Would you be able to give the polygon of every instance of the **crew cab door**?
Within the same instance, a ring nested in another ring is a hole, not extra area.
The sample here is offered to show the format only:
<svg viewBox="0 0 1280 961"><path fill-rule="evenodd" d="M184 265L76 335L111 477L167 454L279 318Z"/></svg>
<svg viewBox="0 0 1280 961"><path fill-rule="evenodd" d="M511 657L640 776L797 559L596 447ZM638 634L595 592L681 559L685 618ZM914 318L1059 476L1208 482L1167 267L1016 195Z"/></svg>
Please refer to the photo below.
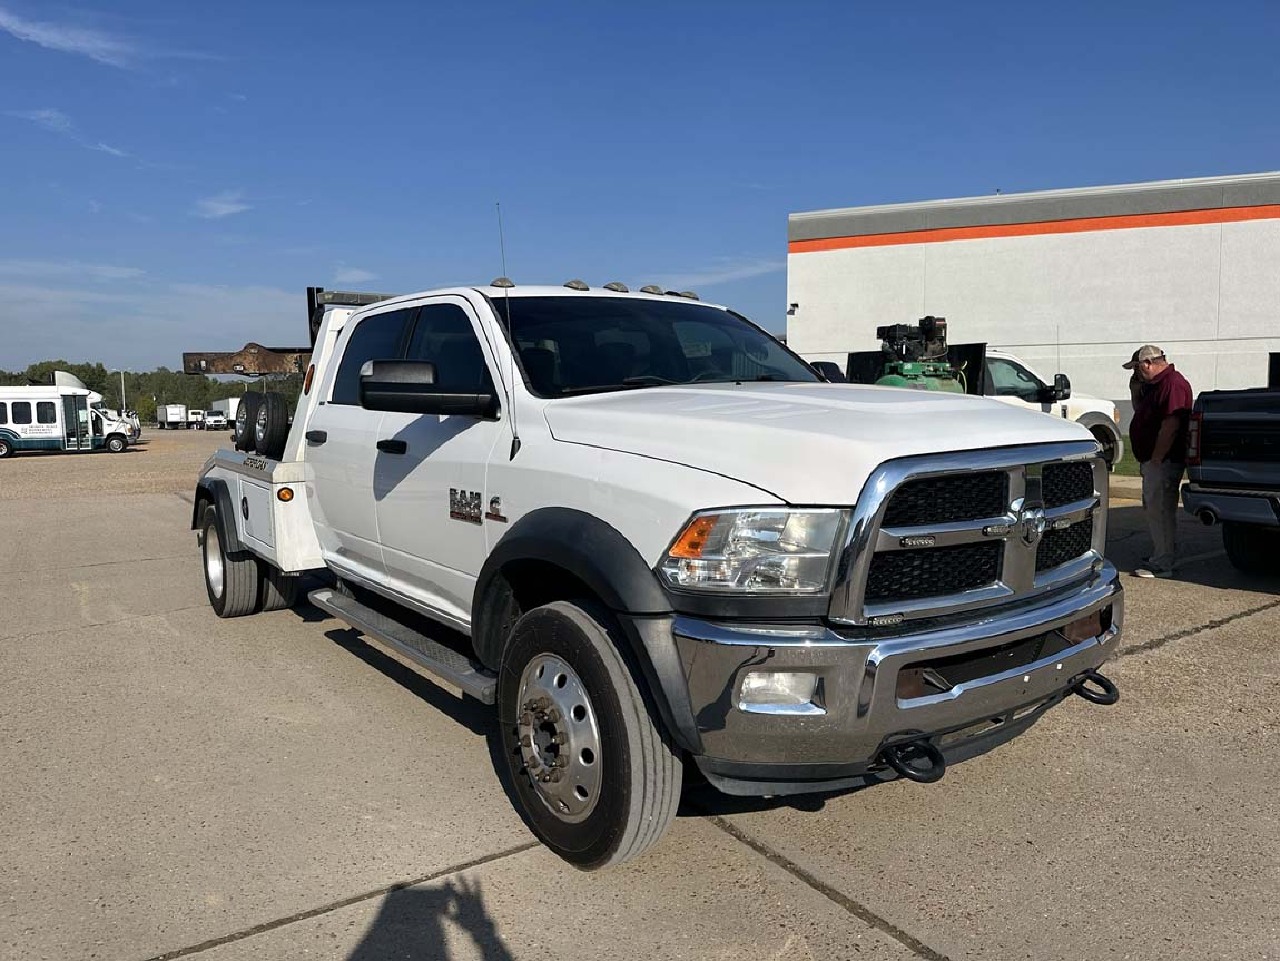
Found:
<svg viewBox="0 0 1280 961"><path fill-rule="evenodd" d="M374 499L373 478L382 413L363 409L359 403L359 370L367 360L399 359L416 309L402 308L365 315L347 323L334 346L338 361L309 420L304 441L306 462L311 465L311 500L315 530L326 562L337 571L360 579L381 581L385 574Z"/></svg>
<svg viewBox="0 0 1280 961"><path fill-rule="evenodd" d="M487 556L490 528L503 522L487 518L495 492L486 487L487 463L496 446L511 444L507 418L387 412L383 415L374 470L374 493L388 586L463 625L469 623L473 586ZM493 392L492 359L473 308L463 297L434 298L419 307L405 359L431 361L436 367L436 384L456 392Z"/></svg>

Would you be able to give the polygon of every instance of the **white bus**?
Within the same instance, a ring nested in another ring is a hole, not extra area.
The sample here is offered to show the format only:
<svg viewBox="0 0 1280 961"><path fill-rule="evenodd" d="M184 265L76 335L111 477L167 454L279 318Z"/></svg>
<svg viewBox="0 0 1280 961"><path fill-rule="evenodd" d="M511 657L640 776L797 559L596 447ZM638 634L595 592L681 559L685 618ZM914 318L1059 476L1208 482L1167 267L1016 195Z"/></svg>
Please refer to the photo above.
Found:
<svg viewBox="0 0 1280 961"><path fill-rule="evenodd" d="M85 451L103 449L117 453L126 450L135 434L130 423L119 419L101 407L102 395L86 388L55 385L0 387L0 460L21 451Z"/></svg>

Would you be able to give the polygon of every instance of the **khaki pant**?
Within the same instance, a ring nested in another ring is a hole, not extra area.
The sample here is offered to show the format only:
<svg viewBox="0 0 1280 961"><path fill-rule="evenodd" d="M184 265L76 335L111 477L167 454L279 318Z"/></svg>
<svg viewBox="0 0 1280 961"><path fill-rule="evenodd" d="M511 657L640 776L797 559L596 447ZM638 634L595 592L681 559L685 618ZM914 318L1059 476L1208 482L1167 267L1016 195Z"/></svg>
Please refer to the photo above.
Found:
<svg viewBox="0 0 1280 961"><path fill-rule="evenodd" d="M1181 480L1185 464L1166 461L1159 465L1147 461L1141 463L1142 489L1142 502L1153 545L1150 566L1172 570L1176 555L1176 520Z"/></svg>

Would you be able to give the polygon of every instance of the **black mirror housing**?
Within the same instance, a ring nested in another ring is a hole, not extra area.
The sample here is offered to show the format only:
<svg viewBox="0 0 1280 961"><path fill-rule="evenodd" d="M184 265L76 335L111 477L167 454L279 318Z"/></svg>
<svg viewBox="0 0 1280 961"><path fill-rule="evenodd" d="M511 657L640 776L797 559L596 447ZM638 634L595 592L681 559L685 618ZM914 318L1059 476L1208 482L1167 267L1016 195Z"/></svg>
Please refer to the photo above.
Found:
<svg viewBox="0 0 1280 961"><path fill-rule="evenodd" d="M382 360L366 362L361 369L359 385L359 402L364 409L406 413L492 417L497 413L497 400L494 394L486 392L460 392L440 388L436 383L436 368L434 362L418 360Z"/></svg>
<svg viewBox="0 0 1280 961"><path fill-rule="evenodd" d="M810 365L816 371L828 382L833 383L846 383L847 379L838 364L830 361L816 361Z"/></svg>
<svg viewBox="0 0 1280 961"><path fill-rule="evenodd" d="M1054 376L1053 390L1055 395L1055 400L1065 400L1070 398L1071 394L1071 385L1068 377L1065 374L1059 373Z"/></svg>

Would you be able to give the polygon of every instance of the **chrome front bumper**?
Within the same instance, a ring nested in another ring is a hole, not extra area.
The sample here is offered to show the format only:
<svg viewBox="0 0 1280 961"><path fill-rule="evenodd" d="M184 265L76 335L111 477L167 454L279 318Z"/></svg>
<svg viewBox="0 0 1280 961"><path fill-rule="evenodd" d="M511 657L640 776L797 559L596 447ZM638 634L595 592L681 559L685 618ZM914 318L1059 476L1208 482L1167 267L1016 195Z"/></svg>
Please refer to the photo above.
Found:
<svg viewBox="0 0 1280 961"><path fill-rule="evenodd" d="M990 613L963 624L906 632L874 639L850 638L822 626L782 626L727 624L677 617L674 624L675 639L703 749L697 763L718 788L736 793L795 793L825 781L834 787L867 774L880 779L879 754L888 745L925 739L939 746L950 761L963 759L1013 737L1069 693L1081 674L1097 668L1116 651L1123 624L1123 592L1115 567L1104 561L1090 581L1065 596L1010 613ZM1053 632L1100 611L1105 629L1054 654L999 673L970 679L942 693L900 698L898 672L916 662L975 654ZM821 679L813 709L800 712L770 713L744 709L740 701L743 679L751 671L813 672Z"/></svg>

